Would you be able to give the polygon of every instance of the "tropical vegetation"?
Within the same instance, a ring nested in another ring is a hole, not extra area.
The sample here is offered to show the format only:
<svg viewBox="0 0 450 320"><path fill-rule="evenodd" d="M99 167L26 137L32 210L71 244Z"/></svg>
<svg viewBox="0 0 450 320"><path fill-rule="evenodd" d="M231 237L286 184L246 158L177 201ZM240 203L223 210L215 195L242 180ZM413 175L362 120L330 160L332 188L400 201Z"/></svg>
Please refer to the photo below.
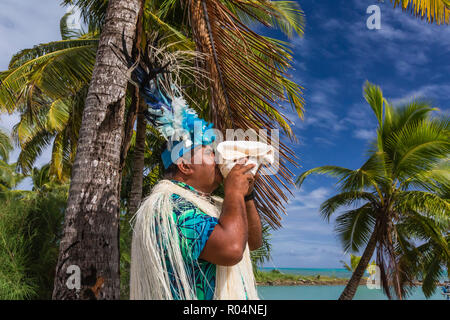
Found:
<svg viewBox="0 0 450 320"><path fill-rule="evenodd" d="M50 178L61 183L68 182L71 176L84 107L95 60L95 54L98 49L99 37L104 21L106 6L104 1L77 1L89 30L85 32L81 30L70 30L67 26L67 14L61 21L60 27L62 40L40 45L20 52L13 57L8 70L1 73L0 102L3 111L20 113L21 120L13 129L14 141L22 147L16 167L23 175L30 174L33 170L32 165L47 145L52 144L52 157L48 172ZM146 192L161 174L156 154L161 143L153 129L145 124L139 128L139 116L142 112L136 97L137 93L130 78L126 102L125 142L121 155L121 165L123 172L121 200L121 212L133 212L131 196L136 189L142 190L133 204L139 203L142 192ZM156 1L145 1L141 23L144 30L142 44L157 45L154 49L164 50L175 55L183 49L193 49L195 45L191 38L190 30L179 23L179 19L172 14L180 11L178 6L170 10L174 3L156 7ZM292 4L286 3L280 6L274 5L271 11L278 12L276 20L268 12L256 14L260 20L275 22L287 35L293 32L302 32L301 26L295 16L302 13ZM285 84L294 107L300 112L302 107L299 87L287 79L284 68L280 73L279 81L282 89ZM201 86L188 86L185 94L198 104L199 112L207 114L207 94L198 91ZM284 128L289 131L289 127L276 108L271 108L266 114L275 116ZM122 233L129 235L128 214L121 218ZM283 48L282 44L270 39L260 38L260 41L266 41L273 48ZM178 53L174 68L183 71L189 68L179 68L187 59L181 60ZM260 51L254 65L265 59L274 64L273 55L267 59ZM191 77L189 72L179 72L180 79L184 84ZM284 56L276 64L283 63L286 68L290 56L277 49ZM263 251L259 250L253 254L255 261L264 261ZM143 50L149 56L146 61L160 59L155 51L150 52ZM136 175L142 180L142 170L146 173L140 187L136 187ZM136 157L143 157L143 163L141 168L137 170ZM242 9L233 9L244 19L254 20L242 13ZM133 123L138 115L138 132L133 132ZM127 264L127 257L125 253L120 266ZM127 248L125 239L121 239L122 248ZM175 27L165 22L162 18L173 23ZM149 133L142 138L142 134L145 130ZM277 224L276 216L271 219ZM248 8L249 12L255 10L255 8ZM189 63L193 64L191 55ZM72 0L65 3L72 4Z"/></svg>

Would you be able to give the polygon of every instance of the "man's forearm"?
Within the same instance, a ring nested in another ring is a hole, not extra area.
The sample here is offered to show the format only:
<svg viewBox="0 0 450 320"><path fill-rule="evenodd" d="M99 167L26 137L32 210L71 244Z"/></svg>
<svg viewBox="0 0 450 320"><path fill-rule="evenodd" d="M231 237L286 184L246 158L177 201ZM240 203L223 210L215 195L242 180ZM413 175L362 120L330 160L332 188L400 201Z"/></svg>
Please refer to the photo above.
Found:
<svg viewBox="0 0 450 320"><path fill-rule="evenodd" d="M262 246L262 227L259 214L258 213L255 204L253 200L245 201L247 215L248 233L248 244L250 250L256 250Z"/></svg>
<svg viewBox="0 0 450 320"><path fill-rule="evenodd" d="M248 240L248 224L246 210L246 206L243 195L238 194L231 192L225 193L225 195L222 209L223 211L219 219L219 223L230 236L229 240L237 243L243 251Z"/></svg>

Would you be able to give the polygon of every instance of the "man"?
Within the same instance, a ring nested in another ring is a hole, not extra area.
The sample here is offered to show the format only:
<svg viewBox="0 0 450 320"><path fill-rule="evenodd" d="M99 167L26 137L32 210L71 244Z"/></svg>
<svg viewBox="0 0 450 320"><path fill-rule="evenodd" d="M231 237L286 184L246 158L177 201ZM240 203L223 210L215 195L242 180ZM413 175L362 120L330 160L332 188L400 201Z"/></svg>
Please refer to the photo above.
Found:
<svg viewBox="0 0 450 320"><path fill-rule="evenodd" d="M252 197L254 178L248 171L255 165L236 164L230 172L224 182L224 197L220 217L216 218L207 214L190 201L176 193L171 194L171 200L174 204L173 215L180 248L187 280L196 293L194 298L207 300L220 298L216 290L216 278L217 266L234 266L241 262L248 243L249 250L254 250L262 246L261 222ZM186 157L180 157L177 162L168 168L166 176L174 184L200 197L209 198L211 194L222 182L222 176L215 161L215 156L211 146L197 146L189 155L193 155L194 159L201 158L201 161L191 161ZM170 290L173 299L189 298L179 293L185 289L179 280L180 274L175 275L171 263L166 254L164 258L167 269ZM149 293L142 293L134 292L135 298L158 297ZM244 292L231 292L237 297L241 294L243 298L249 299L248 289L244 287ZM227 282L232 279L222 279L222 286L228 286ZM153 277L153 282L161 281L161 276L158 280ZM238 285L236 290L242 290L242 285ZM254 291L250 298L256 299ZM194 295L193 291L186 295ZM159 286L152 283L152 287ZM145 202L142 207L146 207ZM143 279L134 279L138 281Z"/></svg>
<svg viewBox="0 0 450 320"><path fill-rule="evenodd" d="M258 299L249 251L259 248L262 243L260 219L253 200L254 195L253 186L255 178L248 172L255 165L236 164L224 181L224 199L210 195L221 184L223 179L215 160L215 155L211 145L215 140L215 135L211 131L212 125L199 118L194 110L188 108L185 101L180 95L168 94L157 81L146 83L143 71L139 69L138 77L145 100L150 107L146 111L147 118L159 131L166 140L167 144L161 156L166 173L166 178L158 182L153 188L151 193L143 202L133 218L133 233L130 278L130 299ZM175 87L172 82L167 87ZM175 88L174 92L181 92Z"/></svg>

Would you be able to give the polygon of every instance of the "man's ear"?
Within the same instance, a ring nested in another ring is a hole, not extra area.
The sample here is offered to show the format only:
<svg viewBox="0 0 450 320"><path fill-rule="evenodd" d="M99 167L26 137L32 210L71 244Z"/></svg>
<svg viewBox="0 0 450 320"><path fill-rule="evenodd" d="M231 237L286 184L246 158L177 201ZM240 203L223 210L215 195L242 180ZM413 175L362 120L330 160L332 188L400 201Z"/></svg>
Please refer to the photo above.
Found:
<svg viewBox="0 0 450 320"><path fill-rule="evenodd" d="M193 171L193 166L184 159L182 158L178 161L177 165L179 172L183 174L184 175L188 176L192 175Z"/></svg>

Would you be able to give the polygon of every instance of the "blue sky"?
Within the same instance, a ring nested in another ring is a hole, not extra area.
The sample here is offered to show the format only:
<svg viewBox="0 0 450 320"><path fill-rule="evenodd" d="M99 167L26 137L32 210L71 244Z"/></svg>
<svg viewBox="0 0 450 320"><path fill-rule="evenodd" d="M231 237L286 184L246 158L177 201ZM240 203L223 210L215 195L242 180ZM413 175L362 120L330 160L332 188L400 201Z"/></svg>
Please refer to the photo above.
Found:
<svg viewBox="0 0 450 320"><path fill-rule="evenodd" d="M306 15L305 37L291 39L294 60L292 74L293 78L304 87L305 107L305 120L300 120L290 111L285 112L295 124L294 130L301 143L292 146L299 158L300 168L294 170L295 175L317 166L331 164L355 169L361 165L370 139L374 137L376 122L362 95L363 84L367 80L380 86L385 96L395 104L402 104L413 98L426 97L445 114L449 113L450 80L450 27L430 25L398 9L394 9L388 0L383 3L373 0L330 0L326 1L302 0L300 4ZM328 223L321 220L318 214L318 207L325 200L336 193L334 186L335 181L324 177L310 176L300 189L296 189L287 209L288 215L282 218L283 227L272 234L273 260L264 266L271 267L341 267L340 259L348 260L333 232L333 219ZM17 51L37 44L59 39L59 20L66 10L59 6L59 1L45 0L36 1L28 0L1 0L0 5L0 63L0 70L6 69L10 58ZM381 30L370 30L366 27L367 7L374 4L381 8ZM18 119L14 116L0 115L0 126L9 132ZM35 165L40 166L50 160L50 150L46 150ZM267 34L285 39L280 33L263 31ZM11 162L16 160L19 152L17 148L11 156ZM29 189L30 183L26 181L21 187Z"/></svg>

